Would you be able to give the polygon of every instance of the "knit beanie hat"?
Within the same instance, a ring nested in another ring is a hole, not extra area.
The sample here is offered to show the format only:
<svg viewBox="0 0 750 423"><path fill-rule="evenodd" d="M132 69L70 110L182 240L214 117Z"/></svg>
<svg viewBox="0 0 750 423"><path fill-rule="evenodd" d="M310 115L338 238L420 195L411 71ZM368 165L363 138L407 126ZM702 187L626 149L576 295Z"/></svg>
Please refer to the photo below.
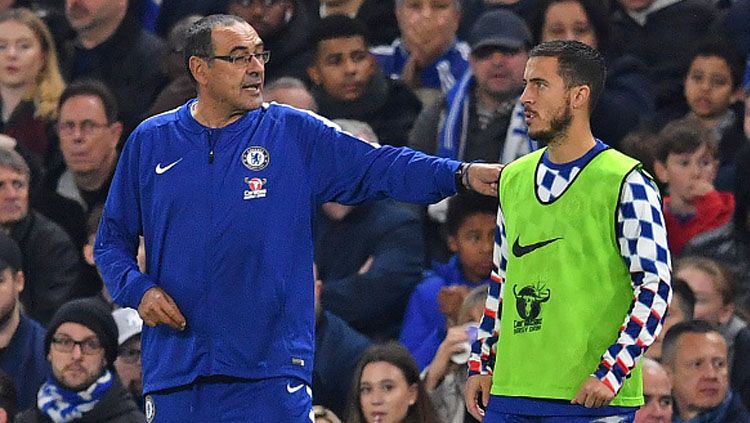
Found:
<svg viewBox="0 0 750 423"><path fill-rule="evenodd" d="M111 314L110 308L103 301L93 298L84 298L70 301L61 306L53 316L48 326L44 339L45 355L49 354L52 338L59 326L67 322L73 322L85 326L94 332L105 351L105 358L107 362L107 366L111 367L116 359L118 351L118 330L115 322Z"/></svg>

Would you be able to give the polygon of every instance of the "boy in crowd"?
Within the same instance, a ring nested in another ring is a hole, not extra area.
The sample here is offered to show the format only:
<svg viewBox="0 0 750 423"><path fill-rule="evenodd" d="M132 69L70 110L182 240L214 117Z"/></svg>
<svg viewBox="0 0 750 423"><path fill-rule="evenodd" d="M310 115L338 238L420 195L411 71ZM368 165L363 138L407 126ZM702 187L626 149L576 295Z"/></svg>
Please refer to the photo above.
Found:
<svg viewBox="0 0 750 423"><path fill-rule="evenodd" d="M713 131L719 141L717 154L719 161L719 167L715 185L719 190L728 191L732 189L736 154L745 141L742 129L742 108L739 102L742 98L741 83L742 63L731 46L719 41L708 41L698 47L692 58L684 83L684 95L690 110L686 116L696 117L704 127Z"/></svg>
<svg viewBox="0 0 750 423"><path fill-rule="evenodd" d="M447 332L448 322L455 324L461 303L472 287L488 282L492 266L492 254L494 242L497 204L495 199L471 193L457 195L449 200L446 223L448 234L448 245L453 254L448 263L436 263L412 294L408 305L401 331L400 340L414 356L421 370L430 363Z"/></svg>
<svg viewBox="0 0 750 423"><path fill-rule="evenodd" d="M679 255L685 244L697 234L719 227L730 220L734 209L734 196L727 192L718 192L713 185L718 163L715 137L709 129L703 127L697 120L688 118L670 123L661 132L654 165L654 169L659 180L668 186L669 195L665 196L663 210L665 217L669 247L674 255Z"/></svg>

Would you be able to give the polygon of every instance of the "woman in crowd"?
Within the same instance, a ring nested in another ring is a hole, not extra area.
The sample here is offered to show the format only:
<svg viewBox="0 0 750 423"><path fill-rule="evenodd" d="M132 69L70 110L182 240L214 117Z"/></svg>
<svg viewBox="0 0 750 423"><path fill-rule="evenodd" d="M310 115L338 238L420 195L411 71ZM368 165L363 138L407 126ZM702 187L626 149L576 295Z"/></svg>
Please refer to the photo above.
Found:
<svg viewBox="0 0 750 423"><path fill-rule="evenodd" d="M602 53L607 61L607 76L604 89L599 99L598 104L591 117L593 133L604 142L614 147L618 147L621 140L653 113L655 109L652 86L646 75L646 67L641 61L631 56L621 56L614 49L615 43L611 42L606 9L600 0L541 0L531 24L531 28L537 43L556 40L577 40L597 49Z"/></svg>
<svg viewBox="0 0 750 423"><path fill-rule="evenodd" d="M383 344L375 345L364 352L355 372L349 404L347 423L384 423L388 422L429 423L438 421L431 403L426 393L415 361L407 349L395 341Z"/></svg>
<svg viewBox="0 0 750 423"><path fill-rule="evenodd" d="M51 124L56 118L57 103L64 88L64 82L59 69L57 54L52 35L43 21L27 8L13 8L0 14L0 106L2 121L0 132L14 138L18 144L21 153L29 152L35 164L49 167L56 158L56 148L51 140L50 132Z"/></svg>

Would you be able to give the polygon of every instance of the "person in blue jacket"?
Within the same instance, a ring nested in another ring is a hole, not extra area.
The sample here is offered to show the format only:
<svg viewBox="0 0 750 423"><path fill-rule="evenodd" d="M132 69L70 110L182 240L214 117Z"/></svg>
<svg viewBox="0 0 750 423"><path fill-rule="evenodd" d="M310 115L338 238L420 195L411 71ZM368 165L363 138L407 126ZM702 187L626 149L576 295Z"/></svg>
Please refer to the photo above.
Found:
<svg viewBox="0 0 750 423"><path fill-rule="evenodd" d="M474 193L466 193L455 196L448 200L447 216L445 225L448 233L448 245L453 254L447 263L434 263L431 270L426 272L422 280L411 295L406 310L399 340L413 355L421 372L432 361L450 326L456 325L461 304L472 288L488 283L493 264L492 259L496 228L497 200Z"/></svg>
<svg viewBox="0 0 750 423"><path fill-rule="evenodd" d="M311 113L263 101L264 66L270 55L256 31L240 17L213 14L196 22L187 33L184 59L197 86L197 98L174 110L153 117L140 124L127 140L116 170L97 235L94 257L115 303L136 308L146 324L142 333L142 358L146 414L149 421L244 421L260 415L263 421L303 422L312 418L311 385L314 346L313 249L311 222L318 205L330 200L349 205L391 196L399 201L430 203L455 193L458 188L471 188L487 195L496 195L500 165L462 163L389 146L378 148L337 129L335 125ZM145 240L146 272L140 272L135 259L140 235Z"/></svg>

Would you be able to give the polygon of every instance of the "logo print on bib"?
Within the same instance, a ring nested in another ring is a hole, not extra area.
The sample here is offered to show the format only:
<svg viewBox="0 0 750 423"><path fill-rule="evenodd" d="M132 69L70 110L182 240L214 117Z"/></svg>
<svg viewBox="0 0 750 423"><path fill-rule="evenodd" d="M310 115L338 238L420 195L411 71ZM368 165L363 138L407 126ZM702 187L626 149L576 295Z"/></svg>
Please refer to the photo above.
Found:
<svg viewBox="0 0 750 423"><path fill-rule="evenodd" d="M519 316L523 320L514 320L514 334L532 332L541 330L542 320L539 316L541 312L542 304L548 301L551 294L550 290L542 284L535 285L527 285L518 290L518 285L513 285L513 293L516 299L516 310Z"/></svg>
<svg viewBox="0 0 750 423"><path fill-rule="evenodd" d="M252 171L259 171L265 169L268 165L270 161L270 155L266 149L260 146L251 146L242 153L242 164Z"/></svg>

